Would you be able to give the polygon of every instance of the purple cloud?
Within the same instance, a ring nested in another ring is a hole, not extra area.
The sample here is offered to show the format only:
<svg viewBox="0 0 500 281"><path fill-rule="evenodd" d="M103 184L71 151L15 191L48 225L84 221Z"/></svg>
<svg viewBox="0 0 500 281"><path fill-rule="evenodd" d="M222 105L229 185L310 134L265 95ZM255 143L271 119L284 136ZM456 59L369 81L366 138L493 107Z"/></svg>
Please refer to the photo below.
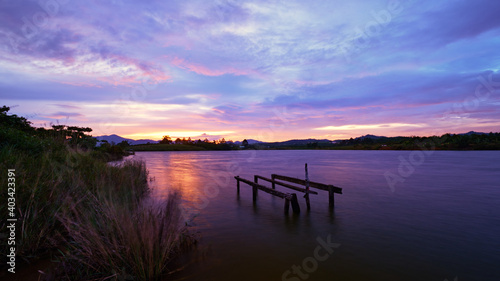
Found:
<svg viewBox="0 0 500 281"><path fill-rule="evenodd" d="M267 130L274 121L284 117L274 114L277 109L286 108L287 132L273 132L275 138L290 131L299 135L320 133L314 128L355 124L382 129L395 129L389 124L417 124L421 127L397 127L401 130L420 132L434 127L460 131L460 126L452 127L450 123L452 113L465 120L463 126L492 130L498 126L493 120L499 120L499 84L483 85L481 99L476 94L476 89L490 74L499 82L498 57L500 28L499 3L483 0L474 2L460 1L431 2L399 1L399 12L390 11L390 18L382 18L390 9L387 1L353 1L349 4L324 1L309 3L298 1L274 2L256 0L243 2L231 1L83 1L35 0L29 1L0 1L0 93L9 104L33 103L62 106L51 111L60 116L77 109L80 115L65 115L88 118L89 126L100 126L98 114L105 114L114 103L129 104L130 116L109 116L109 122L119 124L116 128L130 134L141 125L125 125L137 119L152 132L173 127L182 132L176 119L183 115L183 126L193 132L210 131L214 132L231 131L238 137L245 131ZM141 92L141 99L131 98Z"/></svg>

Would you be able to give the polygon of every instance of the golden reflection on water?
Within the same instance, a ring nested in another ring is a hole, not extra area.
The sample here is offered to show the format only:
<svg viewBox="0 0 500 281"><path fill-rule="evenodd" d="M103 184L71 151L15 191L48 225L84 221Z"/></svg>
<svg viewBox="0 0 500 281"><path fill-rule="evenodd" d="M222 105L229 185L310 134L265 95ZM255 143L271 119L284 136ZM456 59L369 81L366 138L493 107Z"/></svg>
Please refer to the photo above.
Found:
<svg viewBox="0 0 500 281"><path fill-rule="evenodd" d="M204 171L198 163L197 158L194 154L183 153L175 154L171 153L162 158L148 159L149 164L148 168L150 172L150 177L155 178L150 184L152 191L152 197L159 199L166 199L169 193L175 191L180 191L184 201L196 204L200 202L201 198L199 189L203 186L204 176Z"/></svg>

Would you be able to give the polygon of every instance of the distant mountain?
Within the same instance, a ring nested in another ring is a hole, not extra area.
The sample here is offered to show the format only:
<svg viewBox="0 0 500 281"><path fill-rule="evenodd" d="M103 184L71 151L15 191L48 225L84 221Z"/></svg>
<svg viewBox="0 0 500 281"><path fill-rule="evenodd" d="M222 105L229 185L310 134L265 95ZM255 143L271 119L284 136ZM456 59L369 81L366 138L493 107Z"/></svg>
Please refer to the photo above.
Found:
<svg viewBox="0 0 500 281"><path fill-rule="evenodd" d="M388 138L384 136L377 136L369 134L355 138L356 140L361 139L359 140L368 139L375 139Z"/></svg>
<svg viewBox="0 0 500 281"><path fill-rule="evenodd" d="M95 137L98 141L104 140L108 141L110 143L115 142L113 143L117 144L123 141L127 141L132 145L145 144L149 142L152 143L156 143L160 142L156 140L145 139L135 140L124 138L115 134L111 134L113 135L107 135Z"/></svg>
<svg viewBox="0 0 500 281"><path fill-rule="evenodd" d="M248 143L248 144L252 145L250 144L255 144L262 143L264 142L252 139L247 139ZM235 141L234 144L239 145L243 144L242 143L242 141Z"/></svg>
<svg viewBox="0 0 500 281"><path fill-rule="evenodd" d="M476 132L474 131L470 131L466 133L458 134L459 135L473 135L475 134L480 135L484 135L489 133Z"/></svg>
<svg viewBox="0 0 500 281"><path fill-rule="evenodd" d="M137 140L133 140L131 141L131 145L135 145L151 143L159 143L159 141L158 140L144 139L141 139Z"/></svg>

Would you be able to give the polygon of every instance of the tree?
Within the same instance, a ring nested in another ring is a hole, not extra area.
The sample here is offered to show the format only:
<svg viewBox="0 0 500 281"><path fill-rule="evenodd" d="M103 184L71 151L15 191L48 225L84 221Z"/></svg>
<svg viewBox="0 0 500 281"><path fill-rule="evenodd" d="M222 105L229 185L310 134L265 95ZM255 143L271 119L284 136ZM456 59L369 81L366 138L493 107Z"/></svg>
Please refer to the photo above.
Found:
<svg viewBox="0 0 500 281"><path fill-rule="evenodd" d="M11 128L19 130L26 132L34 132L34 128L30 126L32 123L25 118L24 117L20 117L14 114L10 115L7 115L7 113L10 109L10 107L4 106L0 109L0 126L2 127Z"/></svg>
<svg viewBox="0 0 500 281"><path fill-rule="evenodd" d="M181 144L182 142L183 141L179 138L178 137L175 141L175 144Z"/></svg>
<svg viewBox="0 0 500 281"><path fill-rule="evenodd" d="M129 142L125 140L123 140L123 141L117 144L119 146L124 148L130 146Z"/></svg>
<svg viewBox="0 0 500 281"><path fill-rule="evenodd" d="M249 144L247 140L245 138L242 143L242 145L246 148L247 148Z"/></svg>
<svg viewBox="0 0 500 281"><path fill-rule="evenodd" d="M85 136L85 132L90 132L93 130L92 129L87 127L67 126L66 130L67 130L66 134L71 137L70 143L74 144L78 144L80 139L83 139L90 136L86 135Z"/></svg>
<svg viewBox="0 0 500 281"><path fill-rule="evenodd" d="M167 135L165 135L164 137L163 135L163 139L158 143L163 144L171 144L172 142L171 138Z"/></svg>
<svg viewBox="0 0 500 281"><path fill-rule="evenodd" d="M59 131L61 135L70 138L68 142L71 146L78 146L87 149L95 147L97 140L90 135L87 135L88 132L92 132L92 129L88 127L68 126L60 125L56 126L52 125L55 131Z"/></svg>
<svg viewBox="0 0 500 281"><path fill-rule="evenodd" d="M309 142L305 145L309 148L317 148L318 146L318 142Z"/></svg>

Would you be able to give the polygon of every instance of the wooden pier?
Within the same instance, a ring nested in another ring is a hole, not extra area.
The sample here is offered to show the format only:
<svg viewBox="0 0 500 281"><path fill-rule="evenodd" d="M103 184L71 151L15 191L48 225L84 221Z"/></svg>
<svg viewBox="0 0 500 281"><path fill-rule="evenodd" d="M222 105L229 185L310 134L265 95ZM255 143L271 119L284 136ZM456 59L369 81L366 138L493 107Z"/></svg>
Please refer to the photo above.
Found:
<svg viewBox="0 0 500 281"><path fill-rule="evenodd" d="M294 213L300 213L300 207L298 203L297 197L295 193L290 194L275 190L270 188L240 177L238 176L234 176L237 181L237 189L239 194L240 186L240 181L249 185L253 187L253 201L256 201L257 197L257 190L259 189L265 192L281 198L285 200L285 204L284 209L285 213L289 213L290 202Z"/></svg>
<svg viewBox="0 0 500 281"><path fill-rule="evenodd" d="M342 188L332 185L328 185L320 183L309 181L308 180L309 187L314 188L329 192L329 203L332 208L334 205L334 195L335 193L342 194ZM272 174L271 177L274 181L276 179L290 182L305 186L307 184L306 181L301 179L285 176L274 174Z"/></svg>
<svg viewBox="0 0 500 281"><path fill-rule="evenodd" d="M290 203L292 206L293 213L300 213L300 208L296 193L287 193L276 190L276 184L305 194L306 202L308 210L310 209L309 194L318 195L318 192L310 190L308 188L314 188L325 191L328 191L329 203L330 208L334 208L334 193L342 194L342 188L333 185L329 185L321 183L308 181L308 179L304 180L297 178L280 175L276 174L272 174L270 179L259 175L254 175L254 181L242 178L238 176L233 177L237 180L237 191L239 194L240 188L240 181L252 187L253 191L253 201L257 201L257 191L260 190L283 199L285 199L285 203L284 207L285 213L289 212ZM258 179L271 183L272 188L264 186L258 183ZM305 188L289 184L292 183L304 186Z"/></svg>

